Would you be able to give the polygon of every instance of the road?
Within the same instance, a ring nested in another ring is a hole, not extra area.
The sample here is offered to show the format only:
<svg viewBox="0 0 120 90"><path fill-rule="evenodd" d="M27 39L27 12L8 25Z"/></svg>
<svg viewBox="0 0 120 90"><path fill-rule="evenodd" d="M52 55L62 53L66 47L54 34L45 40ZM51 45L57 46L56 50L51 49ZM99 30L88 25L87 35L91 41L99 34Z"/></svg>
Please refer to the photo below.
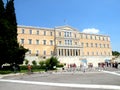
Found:
<svg viewBox="0 0 120 90"><path fill-rule="evenodd" d="M26 75L20 75L8 76L1 79L0 80L0 90L107 90L120 90L120 71L118 70L112 71L114 70L108 70L104 71L100 71L84 72L86 73L80 72L63 72L45 73L41 73L43 74L38 73L29 75L25 74Z"/></svg>

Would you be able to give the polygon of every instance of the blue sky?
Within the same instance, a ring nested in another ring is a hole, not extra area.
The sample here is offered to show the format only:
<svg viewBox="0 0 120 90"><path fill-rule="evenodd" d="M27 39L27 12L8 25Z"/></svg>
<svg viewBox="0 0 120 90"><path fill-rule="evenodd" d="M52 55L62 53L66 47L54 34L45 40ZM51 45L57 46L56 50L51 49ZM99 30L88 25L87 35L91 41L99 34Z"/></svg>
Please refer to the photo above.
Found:
<svg viewBox="0 0 120 90"><path fill-rule="evenodd" d="M99 34L103 34L108 35L112 38L111 39L112 50L115 51L115 50L120 52L120 41L119 43L120 35L120 0L14 0L17 20L18 25L38 26L41 27L53 28L57 26L61 26L66 25L72 26L72 27L77 29L81 31L79 32L83 32L84 29L90 29L92 28L99 31Z"/></svg>

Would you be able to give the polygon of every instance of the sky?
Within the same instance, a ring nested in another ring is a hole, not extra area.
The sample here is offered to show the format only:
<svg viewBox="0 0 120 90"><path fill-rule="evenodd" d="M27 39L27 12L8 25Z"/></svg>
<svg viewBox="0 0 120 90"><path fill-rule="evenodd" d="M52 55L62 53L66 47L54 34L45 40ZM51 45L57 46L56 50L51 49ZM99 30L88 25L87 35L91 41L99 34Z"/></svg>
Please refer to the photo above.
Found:
<svg viewBox="0 0 120 90"><path fill-rule="evenodd" d="M113 52L114 51L119 51L120 53L120 40L119 42L120 36L120 0L14 0L15 10L16 14L17 22L18 25L35 26L50 28L53 28L59 26L63 26L68 25L74 28L79 30L81 32L87 32L101 34L105 35L109 35L111 39L111 44Z"/></svg>

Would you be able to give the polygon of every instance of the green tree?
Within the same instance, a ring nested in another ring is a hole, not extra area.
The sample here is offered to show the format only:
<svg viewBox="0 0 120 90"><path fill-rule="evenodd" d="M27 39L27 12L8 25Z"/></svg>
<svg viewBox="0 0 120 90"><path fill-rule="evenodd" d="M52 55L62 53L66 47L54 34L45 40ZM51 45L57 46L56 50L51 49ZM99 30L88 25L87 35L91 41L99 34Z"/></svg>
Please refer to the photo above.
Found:
<svg viewBox="0 0 120 90"><path fill-rule="evenodd" d="M116 51L112 51L112 55L118 57L120 54L120 52Z"/></svg>
<svg viewBox="0 0 120 90"><path fill-rule="evenodd" d="M4 41L5 41L5 37L4 39L5 35L5 32L6 34L5 29L5 16L4 18L5 11L4 4L2 0L0 0L0 67L1 69L1 65L6 62L5 61L6 59L5 58L7 57L4 57L6 53L5 50L8 50L4 47L6 47L6 45Z"/></svg>
<svg viewBox="0 0 120 90"><path fill-rule="evenodd" d="M25 63L27 66L29 62L26 58Z"/></svg>
<svg viewBox="0 0 120 90"><path fill-rule="evenodd" d="M13 64L11 63L17 63L16 60L16 56L18 56L17 53L18 55L19 48L19 44L17 42L17 25L15 12L14 5L14 0L9 0L6 5L5 11L5 15L7 22L8 20L7 27L6 31L7 31L6 35L7 49L8 49L7 56L9 60L9 61L6 62Z"/></svg>
<svg viewBox="0 0 120 90"><path fill-rule="evenodd" d="M35 67L37 64L38 63L34 60L33 59L32 63Z"/></svg>
<svg viewBox="0 0 120 90"><path fill-rule="evenodd" d="M41 68L45 68L45 61L40 61L39 64Z"/></svg>
<svg viewBox="0 0 120 90"><path fill-rule="evenodd" d="M13 64L14 63L18 64L22 64L25 56L25 54L28 50L24 48L25 47L19 45L17 41L17 24L15 11L14 6L14 0L11 0L7 1L6 7L4 9L4 5L2 1L3 0L0 0L0 51L1 49L0 54L0 65L4 64L5 63Z"/></svg>
<svg viewBox="0 0 120 90"><path fill-rule="evenodd" d="M47 59L46 62L46 67L48 67L48 69L53 70L55 65L56 67L59 63L58 59L57 58L52 56L52 57Z"/></svg>

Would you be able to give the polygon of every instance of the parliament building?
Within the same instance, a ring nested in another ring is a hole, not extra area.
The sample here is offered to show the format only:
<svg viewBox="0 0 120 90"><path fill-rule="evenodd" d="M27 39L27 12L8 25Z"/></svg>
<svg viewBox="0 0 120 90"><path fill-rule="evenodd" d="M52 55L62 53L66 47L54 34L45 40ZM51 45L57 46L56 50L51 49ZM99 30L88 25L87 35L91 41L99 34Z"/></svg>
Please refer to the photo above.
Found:
<svg viewBox="0 0 120 90"><path fill-rule="evenodd" d="M106 35L94 34L80 32L80 31L70 26L61 26L53 28L45 28L30 26L21 26L19 25L17 29L18 31L18 40L19 44L30 50L26 53L26 59L29 60L30 64L33 60L36 60L38 63L40 60L44 60L53 56L57 57L60 62L66 65L71 64L75 64L79 67L81 63L85 63L87 64L92 63L94 67L98 65L98 63L108 61L106 60L111 60L112 56L112 51L110 39L110 36Z"/></svg>

